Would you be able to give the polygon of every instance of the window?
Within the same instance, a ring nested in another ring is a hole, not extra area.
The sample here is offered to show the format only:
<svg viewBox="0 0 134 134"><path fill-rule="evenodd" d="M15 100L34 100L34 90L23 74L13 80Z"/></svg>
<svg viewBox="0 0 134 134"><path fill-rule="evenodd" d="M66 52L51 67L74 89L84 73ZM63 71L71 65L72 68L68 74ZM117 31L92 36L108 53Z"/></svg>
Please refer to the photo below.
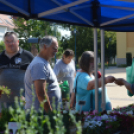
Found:
<svg viewBox="0 0 134 134"><path fill-rule="evenodd" d="M6 23L12 26L15 26L7 20L5 18Z"/></svg>

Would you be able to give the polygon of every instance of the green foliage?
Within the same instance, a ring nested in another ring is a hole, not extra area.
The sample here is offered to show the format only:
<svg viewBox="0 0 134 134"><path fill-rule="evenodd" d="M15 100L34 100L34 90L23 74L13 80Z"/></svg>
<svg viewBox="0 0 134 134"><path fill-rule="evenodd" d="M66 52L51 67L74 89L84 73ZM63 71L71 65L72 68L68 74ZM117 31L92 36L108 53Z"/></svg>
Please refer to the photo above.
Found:
<svg viewBox="0 0 134 134"><path fill-rule="evenodd" d="M3 41L0 41L0 54L5 48L5 46Z"/></svg>
<svg viewBox="0 0 134 134"><path fill-rule="evenodd" d="M75 125L77 128L77 134L81 134L81 124L80 122L76 122L74 115L66 114L61 113L61 111L58 107L58 110L55 110L55 109L51 112L50 112L46 115L44 115L44 107L43 109L44 103L41 104L41 107L38 112L34 110L33 104L30 110L26 111L24 109L24 104L22 100L16 97L15 100L15 110L14 108L10 108L10 112L12 116L12 120L21 124L21 126L17 133L18 134L25 134L23 133L30 134L69 134L70 132L70 128L69 130L70 125ZM9 134L9 131L7 127L5 134ZM33 103L35 99L36 98L33 98ZM21 93L22 95L22 90ZM33 94L34 96L34 93Z"/></svg>
<svg viewBox="0 0 134 134"><path fill-rule="evenodd" d="M71 26L70 29L72 31L74 31L75 27L77 31L76 33L76 37L75 34L73 34L69 37L64 37L62 38L62 42L63 42L61 46L62 46L63 50L67 49L68 48L73 49L71 50L75 51L75 36L76 38L76 48L77 54L76 52L77 57L77 61L78 61L78 57L80 57L83 52L89 50L93 51L93 31L92 29L88 27L84 27L76 26L77 27Z"/></svg>
<svg viewBox="0 0 134 134"><path fill-rule="evenodd" d="M120 64L122 65L118 65L118 67L122 67L126 68L128 66L125 64Z"/></svg>
<svg viewBox="0 0 134 134"><path fill-rule="evenodd" d="M50 23L45 21L36 20L30 19L31 20L26 20L23 18L16 17L18 18L14 19L14 24L15 26L14 31L18 33L19 34L19 38L23 38L24 39L20 39L20 43L21 47L30 51L31 49L31 44L27 43L27 39L31 37L37 37L41 38L46 35L51 35L55 36L56 35L59 39L60 37L60 33L58 32L55 34L55 29L51 27L53 27L54 26L50 26ZM38 43L37 46L38 48Z"/></svg>
<svg viewBox="0 0 134 134"><path fill-rule="evenodd" d="M6 86L0 86L0 94L6 94L8 97L11 93L11 89L7 89L9 88Z"/></svg>
<svg viewBox="0 0 134 134"><path fill-rule="evenodd" d="M116 63L112 64L109 64L105 63L105 67L114 66L116 66ZM98 67L101 68L101 63L100 64L99 62Z"/></svg>
<svg viewBox="0 0 134 134"><path fill-rule="evenodd" d="M116 33L115 32L111 32L105 31L105 59L108 63L110 61L110 57L114 58L115 60L116 52Z"/></svg>
<svg viewBox="0 0 134 134"><path fill-rule="evenodd" d="M78 59L84 51L94 51L94 45L93 38L94 40L93 33L93 29L88 27L77 26L67 25L64 24L63 26L64 28L68 28L70 31L74 31L75 27L77 31L76 34L76 51L77 61L78 63ZM109 32L105 31L105 57L106 61L110 62L110 57L113 58L115 58L116 52L116 33L114 32ZM75 34L73 34L69 37L62 37L62 42L61 46L64 51L66 49L69 48L75 51ZM101 42L100 31L98 28L97 32L98 30L98 56L101 57Z"/></svg>
<svg viewBox="0 0 134 134"><path fill-rule="evenodd" d="M0 131L4 131L6 128L6 124L10 121L11 121L12 116L11 115L8 109L4 108L3 108L1 112L2 117L1 115L0 120Z"/></svg>
<svg viewBox="0 0 134 134"><path fill-rule="evenodd" d="M80 68L78 63L76 66L77 70L78 69Z"/></svg>

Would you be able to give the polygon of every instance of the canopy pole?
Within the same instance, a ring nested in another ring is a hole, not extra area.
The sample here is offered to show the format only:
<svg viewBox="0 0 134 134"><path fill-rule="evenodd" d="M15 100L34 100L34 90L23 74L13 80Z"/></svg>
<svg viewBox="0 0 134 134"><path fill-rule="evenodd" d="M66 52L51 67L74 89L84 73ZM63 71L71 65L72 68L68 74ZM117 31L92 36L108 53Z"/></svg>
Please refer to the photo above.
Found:
<svg viewBox="0 0 134 134"><path fill-rule="evenodd" d="M105 78L104 80L105 72L105 51L104 47L105 49L104 40L104 30L101 30L101 71L102 75L101 76L102 80L101 78L102 82L101 80L102 90L102 102L101 106L102 110L105 110L106 107L105 106L106 101L105 98Z"/></svg>
<svg viewBox="0 0 134 134"><path fill-rule="evenodd" d="M94 55L95 53L94 58L95 56L94 60L95 74L95 110L98 111L99 110L98 107L98 72L97 74L98 68L98 61L97 63L98 59L98 51L97 38L97 28L94 28Z"/></svg>

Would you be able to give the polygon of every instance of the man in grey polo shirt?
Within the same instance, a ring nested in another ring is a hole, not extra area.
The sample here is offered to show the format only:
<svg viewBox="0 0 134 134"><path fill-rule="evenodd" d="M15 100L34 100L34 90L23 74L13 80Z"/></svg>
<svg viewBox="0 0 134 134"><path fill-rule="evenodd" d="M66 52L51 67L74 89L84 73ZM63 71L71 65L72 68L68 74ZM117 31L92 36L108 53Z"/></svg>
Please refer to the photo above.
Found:
<svg viewBox="0 0 134 134"><path fill-rule="evenodd" d="M40 107L40 103L44 101L46 97L46 101L47 100L44 104L44 109L46 113L52 110L52 104L53 96L55 99L55 104L57 108L58 103L61 102L61 92L58 84L57 79L49 63L49 60L53 57L54 57L58 49L58 43L56 38L52 36L45 36L44 38L40 40L39 44L40 50L39 55L33 59L33 60L26 70L24 82L25 84L25 94L26 102L25 109L30 109L32 105L32 99L33 97L32 92L32 88L33 86L33 91L35 94L34 108L38 111L39 107ZM46 86L47 82L48 84L47 90L46 91Z"/></svg>

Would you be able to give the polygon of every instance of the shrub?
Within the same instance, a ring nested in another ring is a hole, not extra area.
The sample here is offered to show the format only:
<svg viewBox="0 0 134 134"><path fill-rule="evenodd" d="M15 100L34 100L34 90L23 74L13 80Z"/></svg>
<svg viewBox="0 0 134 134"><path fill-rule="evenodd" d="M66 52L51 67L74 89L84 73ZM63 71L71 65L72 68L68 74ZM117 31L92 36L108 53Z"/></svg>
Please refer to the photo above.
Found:
<svg viewBox="0 0 134 134"><path fill-rule="evenodd" d="M0 132L4 131L6 128L6 124L11 121L12 117L12 116L9 111L9 110L3 107L2 111L1 111L0 124Z"/></svg>
<svg viewBox="0 0 134 134"><path fill-rule="evenodd" d="M118 67L124 67L124 68L128 66L125 64L120 64L122 65L118 65Z"/></svg>
<svg viewBox="0 0 134 134"><path fill-rule="evenodd" d="M5 48L5 46L3 41L0 41L0 54Z"/></svg>

